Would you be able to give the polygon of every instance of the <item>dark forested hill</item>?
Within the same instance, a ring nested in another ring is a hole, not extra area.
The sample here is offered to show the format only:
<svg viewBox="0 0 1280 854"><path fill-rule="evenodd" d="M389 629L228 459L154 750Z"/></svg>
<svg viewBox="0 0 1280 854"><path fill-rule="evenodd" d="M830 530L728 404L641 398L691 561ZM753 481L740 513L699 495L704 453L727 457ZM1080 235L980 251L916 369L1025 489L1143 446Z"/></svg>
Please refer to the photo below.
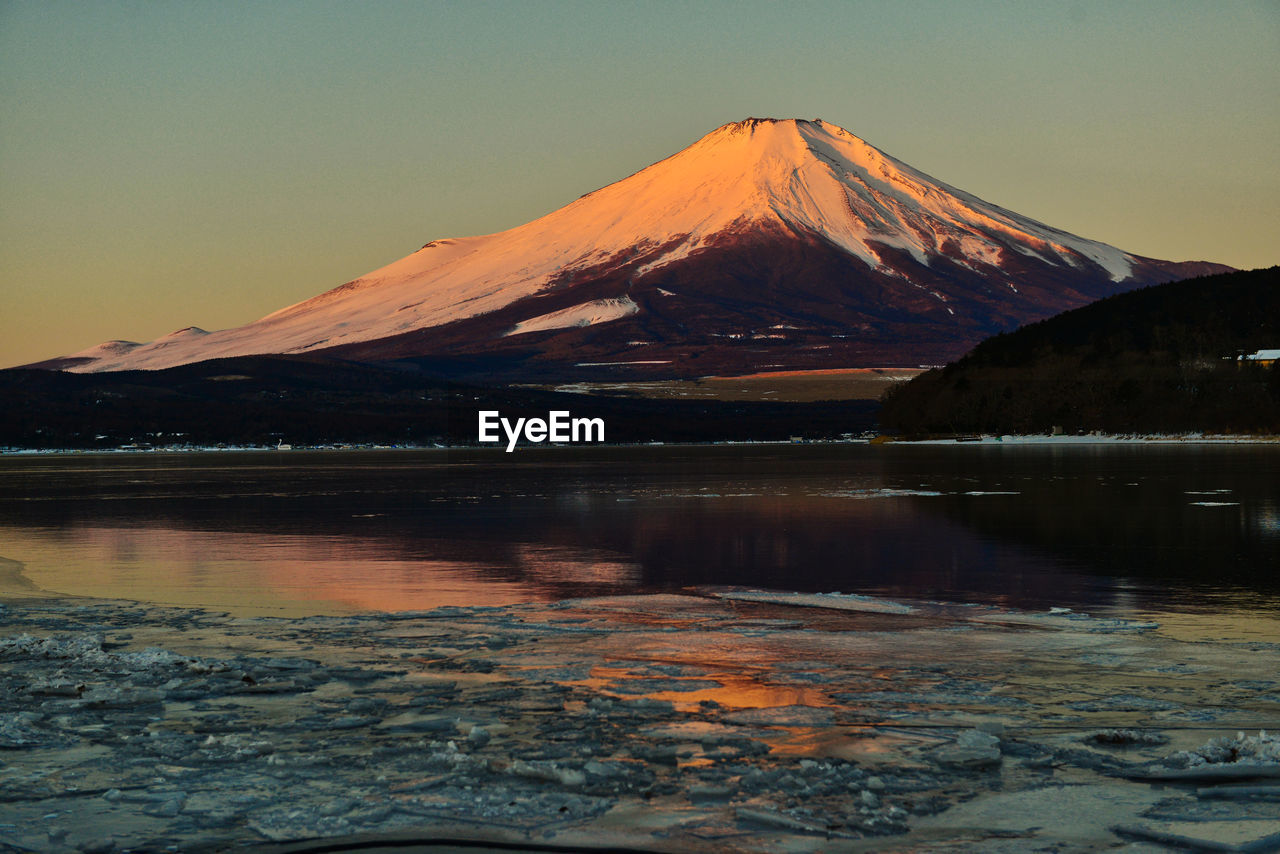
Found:
<svg viewBox="0 0 1280 854"><path fill-rule="evenodd" d="M1061 426L1066 432L1182 432L1191 431L1280 433L1280 367L1236 360L1239 354L1280 347L1280 266L1190 279L1117 295L986 340L957 362L921 375L886 398L880 419L885 431L901 433L1037 433Z"/></svg>

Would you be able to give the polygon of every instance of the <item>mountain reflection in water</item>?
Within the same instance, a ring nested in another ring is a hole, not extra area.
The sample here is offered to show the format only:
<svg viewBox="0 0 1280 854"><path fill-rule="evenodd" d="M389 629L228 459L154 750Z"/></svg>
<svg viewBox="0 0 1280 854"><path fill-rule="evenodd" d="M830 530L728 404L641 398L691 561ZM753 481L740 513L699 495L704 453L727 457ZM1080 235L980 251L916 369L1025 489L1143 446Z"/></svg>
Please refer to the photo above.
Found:
<svg viewBox="0 0 1280 854"><path fill-rule="evenodd" d="M832 445L522 449L513 454L488 451L289 452L0 457L0 557L25 564L24 576L48 591L272 613L337 613L354 610L417 610L441 605L485 605L713 585L742 585L799 591L834 591L995 603L1024 608L1063 606L1086 610L1280 608L1280 446L1135 445L959 447Z"/></svg>

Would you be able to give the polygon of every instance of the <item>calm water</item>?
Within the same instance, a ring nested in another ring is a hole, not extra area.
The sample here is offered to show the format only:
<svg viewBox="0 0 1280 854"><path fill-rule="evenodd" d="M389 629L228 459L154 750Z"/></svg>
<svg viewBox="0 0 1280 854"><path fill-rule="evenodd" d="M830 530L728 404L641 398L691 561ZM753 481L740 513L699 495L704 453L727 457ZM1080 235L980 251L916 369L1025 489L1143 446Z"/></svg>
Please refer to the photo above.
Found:
<svg viewBox="0 0 1280 854"><path fill-rule="evenodd" d="M788 590L854 592L1115 613L1168 612L1280 614L1280 446L753 446L698 448L523 449L513 454L488 451L287 452L0 457L0 559L0 589L29 582L45 590L265 613L333 613L360 609L417 610L443 604L492 604L711 585L744 585Z"/></svg>

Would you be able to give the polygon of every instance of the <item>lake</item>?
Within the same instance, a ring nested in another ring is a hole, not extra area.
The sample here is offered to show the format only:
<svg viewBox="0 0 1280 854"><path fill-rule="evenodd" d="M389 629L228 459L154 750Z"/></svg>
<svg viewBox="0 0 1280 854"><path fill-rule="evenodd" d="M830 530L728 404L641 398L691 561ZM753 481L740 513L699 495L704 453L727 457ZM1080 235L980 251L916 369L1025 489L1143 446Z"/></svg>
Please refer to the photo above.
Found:
<svg viewBox="0 0 1280 854"><path fill-rule="evenodd" d="M45 455L0 457L0 574L2 586L270 615L332 614L366 610L420 610L442 605L489 605L724 585L983 603L1038 610L1057 607L1107 614L1225 615L1266 635L1280 624L1280 445L1168 444L881 446L851 444L519 449L511 454L490 450L294 451Z"/></svg>

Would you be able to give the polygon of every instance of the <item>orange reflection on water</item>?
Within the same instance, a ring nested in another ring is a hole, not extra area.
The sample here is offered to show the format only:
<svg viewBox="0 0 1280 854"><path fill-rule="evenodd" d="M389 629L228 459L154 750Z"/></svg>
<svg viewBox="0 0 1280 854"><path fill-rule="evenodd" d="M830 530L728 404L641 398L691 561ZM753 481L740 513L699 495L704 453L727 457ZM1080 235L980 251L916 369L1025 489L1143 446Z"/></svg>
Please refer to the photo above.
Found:
<svg viewBox="0 0 1280 854"><path fill-rule="evenodd" d="M502 605L539 598L530 585L483 577L483 567L461 561L393 558L345 538L188 530L158 527L80 527L56 530L6 532L6 556L25 563L21 575L41 589L57 593L110 599L123 597L153 603L224 610L243 615L293 616L378 611L425 610L441 606Z"/></svg>
<svg viewBox="0 0 1280 854"><path fill-rule="evenodd" d="M680 761L682 768L715 764L713 759L700 755L699 745L709 736L736 730L753 739L767 743L772 754L823 759L839 758L871 764L900 763L921 746L934 742L932 736L887 730L875 724L838 724L833 717L822 723L823 713L845 708L824 692L810 686L778 684L762 680L765 669L755 672L710 669L695 676L658 677L623 667L599 666L592 669L590 679L571 682L620 699L645 699L671 701L678 712L707 712L704 701L716 702L727 723L693 720L663 727L662 735L683 739L693 755ZM624 690L628 682L642 683L659 677L676 681L718 681L719 687L701 687L691 691L665 690L634 692ZM764 710L766 714L735 720L732 711ZM815 725L797 725L795 718L807 718L806 708L814 710ZM767 713L778 709L776 721Z"/></svg>
<svg viewBox="0 0 1280 854"><path fill-rule="evenodd" d="M769 740L772 754L816 758L838 758L867 764L892 763L901 765L905 754L925 744L934 744L937 740L925 734L919 735L889 731L873 725L842 725L822 728L808 727L783 727Z"/></svg>
<svg viewBox="0 0 1280 854"><path fill-rule="evenodd" d="M589 553L585 555L579 550L540 544L524 544L514 547L514 556L523 576L551 584L637 586L641 579L641 568L633 562L604 558Z"/></svg>
<svg viewBox="0 0 1280 854"><path fill-rule="evenodd" d="M598 666L592 669L590 679L576 683L615 697L632 698L645 698L672 702L677 711L686 712L697 711L703 702L713 702L729 709L753 709L792 706L827 707L833 704L825 693L807 686L779 685L762 681L754 674L741 671L708 671L695 677L673 677L668 681L712 681L720 684L715 687L701 687L690 691L664 690L641 692L620 691L609 686L625 685L629 680L645 680L655 678L650 675L637 674L625 668Z"/></svg>

